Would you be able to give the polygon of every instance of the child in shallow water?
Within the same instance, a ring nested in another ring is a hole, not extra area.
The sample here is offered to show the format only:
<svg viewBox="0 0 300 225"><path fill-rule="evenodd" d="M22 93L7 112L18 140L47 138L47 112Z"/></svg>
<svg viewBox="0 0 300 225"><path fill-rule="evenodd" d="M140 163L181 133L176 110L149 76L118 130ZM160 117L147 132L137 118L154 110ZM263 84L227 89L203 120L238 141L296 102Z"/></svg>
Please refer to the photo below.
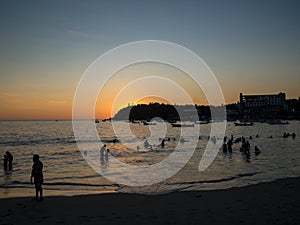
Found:
<svg viewBox="0 0 300 225"><path fill-rule="evenodd" d="M39 159L39 155L35 154L33 157L33 161L34 163L32 167L31 178L30 177L30 182L33 183L32 178L34 178L35 189L36 191L36 197L33 199L36 200L43 201L43 193L42 189L43 179L43 174L42 169L43 171L43 164ZM40 199L38 199L38 195L40 192Z"/></svg>

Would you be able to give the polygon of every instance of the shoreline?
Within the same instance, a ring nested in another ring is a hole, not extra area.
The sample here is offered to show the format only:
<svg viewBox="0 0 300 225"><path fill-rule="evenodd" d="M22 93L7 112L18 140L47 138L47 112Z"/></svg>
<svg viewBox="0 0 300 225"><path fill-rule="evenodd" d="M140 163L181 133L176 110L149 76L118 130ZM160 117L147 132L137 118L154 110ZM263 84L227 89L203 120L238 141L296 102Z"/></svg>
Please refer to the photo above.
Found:
<svg viewBox="0 0 300 225"><path fill-rule="evenodd" d="M215 188L217 189L212 188L206 189L207 188L196 190L198 189L191 189L191 190L187 187L182 189L158 193L144 192L136 192L118 191L117 189L97 190L89 190L87 194L85 191L79 190L62 190L48 189L43 186L45 196L48 198L51 197L65 197L94 196L106 194L133 194L149 196L164 195L181 192L198 192L217 191L221 191L235 189L244 188L261 184L269 183L282 180L289 179L293 179L300 178L300 176L290 176L292 177L279 178L272 180L263 181L250 184L246 184L241 186L236 186L221 188ZM0 200L4 199L25 198L32 198L35 194L34 186L32 183L32 187L0 187Z"/></svg>
<svg viewBox="0 0 300 225"><path fill-rule="evenodd" d="M1 187L0 190L0 200L4 199L25 198L32 198L35 194L35 190L34 186L32 187L8 187L10 188L5 187ZM44 188L43 190L47 198L52 197L73 197L80 196L95 195L99 195L111 193L120 193L115 190L98 191L94 190L95 191L88 191L91 193L85 194L81 194L85 192L84 191L76 190L67 190L69 191L61 190L52 190L46 189ZM65 194L59 194L63 192ZM26 194L23 193L25 192Z"/></svg>
<svg viewBox="0 0 300 225"><path fill-rule="evenodd" d="M243 187L235 187L228 189L205 191L184 191L158 195L127 194L123 193L96 194L72 196L45 196L44 202L31 202L31 197L21 197L0 199L0 215L2 224L53 224L57 223L66 224L118 224L122 223L139 224L227 224L300 224L300 194L298 190L300 189L300 177L294 178L286 178L264 183L260 183Z"/></svg>

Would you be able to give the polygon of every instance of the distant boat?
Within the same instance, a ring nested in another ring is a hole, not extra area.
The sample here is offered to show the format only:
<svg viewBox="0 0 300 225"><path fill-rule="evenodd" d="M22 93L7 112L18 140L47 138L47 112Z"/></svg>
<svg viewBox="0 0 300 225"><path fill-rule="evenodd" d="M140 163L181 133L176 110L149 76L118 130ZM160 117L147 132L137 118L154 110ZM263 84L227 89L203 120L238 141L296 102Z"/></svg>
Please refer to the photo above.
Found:
<svg viewBox="0 0 300 225"><path fill-rule="evenodd" d="M210 122L208 121L197 121L194 123L199 124L208 124Z"/></svg>
<svg viewBox="0 0 300 225"><path fill-rule="evenodd" d="M173 124L171 123L176 123L178 121L176 120L167 120L168 123Z"/></svg>
<svg viewBox="0 0 300 225"><path fill-rule="evenodd" d="M190 124L182 123L172 123L170 124L174 127L194 127L194 123L188 123Z"/></svg>
<svg viewBox="0 0 300 225"><path fill-rule="evenodd" d="M255 124L252 122L245 122L247 121L243 122L237 121L238 122L234 122L235 126L251 126Z"/></svg>
<svg viewBox="0 0 300 225"><path fill-rule="evenodd" d="M112 139L108 139L104 140L106 139L100 141L103 141L101 142L108 143L119 143L120 141L116 138Z"/></svg>
<svg viewBox="0 0 300 225"><path fill-rule="evenodd" d="M143 124L146 125L156 125L156 122L150 122L144 121Z"/></svg>
<svg viewBox="0 0 300 225"><path fill-rule="evenodd" d="M286 125L290 123L287 121L276 120L273 120L268 122L270 125Z"/></svg>
<svg viewBox="0 0 300 225"><path fill-rule="evenodd" d="M140 121L130 120L131 123L140 123Z"/></svg>

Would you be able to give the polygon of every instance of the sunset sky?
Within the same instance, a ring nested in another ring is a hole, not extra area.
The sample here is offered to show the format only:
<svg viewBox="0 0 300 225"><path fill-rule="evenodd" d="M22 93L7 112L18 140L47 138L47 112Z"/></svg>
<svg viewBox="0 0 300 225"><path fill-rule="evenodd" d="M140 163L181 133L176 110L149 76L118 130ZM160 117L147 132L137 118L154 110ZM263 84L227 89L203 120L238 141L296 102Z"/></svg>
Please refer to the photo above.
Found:
<svg viewBox="0 0 300 225"><path fill-rule="evenodd" d="M45 119L72 119L72 101L79 81L85 70L94 60L107 51L122 44L142 40L160 40L173 42L191 49L205 61L215 74L222 88L226 103L237 102L240 91L247 94L285 92L288 98L298 98L300 94L300 1L193 1L95 1L73 1L2 1L0 9L0 120ZM104 118L110 115L112 104L118 90L141 74L157 74L177 80L186 89L197 104L206 104L203 94L182 72L167 66L146 64L132 66L121 71L110 81L100 94L95 117ZM123 107L128 104L136 93L132 92L122 100ZM183 104L178 95L178 104Z"/></svg>

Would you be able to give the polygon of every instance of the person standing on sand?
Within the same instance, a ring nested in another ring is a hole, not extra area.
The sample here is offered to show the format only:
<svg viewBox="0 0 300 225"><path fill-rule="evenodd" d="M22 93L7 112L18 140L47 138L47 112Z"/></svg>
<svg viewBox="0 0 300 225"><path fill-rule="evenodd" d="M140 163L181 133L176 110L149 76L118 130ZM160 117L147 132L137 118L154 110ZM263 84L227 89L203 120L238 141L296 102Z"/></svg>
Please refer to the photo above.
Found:
<svg viewBox="0 0 300 225"><path fill-rule="evenodd" d="M10 172L12 170L12 166L13 156L8 150L6 153L6 154L8 162L8 167Z"/></svg>
<svg viewBox="0 0 300 225"><path fill-rule="evenodd" d="M30 182L33 183L32 178L34 178L34 182L35 186L36 196L33 200L37 200L42 201L43 199L43 193L42 189L43 179L43 171L42 173L43 167L43 163L39 160L39 156L38 154L34 154L33 156L33 160L34 164L33 163L31 175ZM40 192L40 199L38 199L38 195Z"/></svg>

